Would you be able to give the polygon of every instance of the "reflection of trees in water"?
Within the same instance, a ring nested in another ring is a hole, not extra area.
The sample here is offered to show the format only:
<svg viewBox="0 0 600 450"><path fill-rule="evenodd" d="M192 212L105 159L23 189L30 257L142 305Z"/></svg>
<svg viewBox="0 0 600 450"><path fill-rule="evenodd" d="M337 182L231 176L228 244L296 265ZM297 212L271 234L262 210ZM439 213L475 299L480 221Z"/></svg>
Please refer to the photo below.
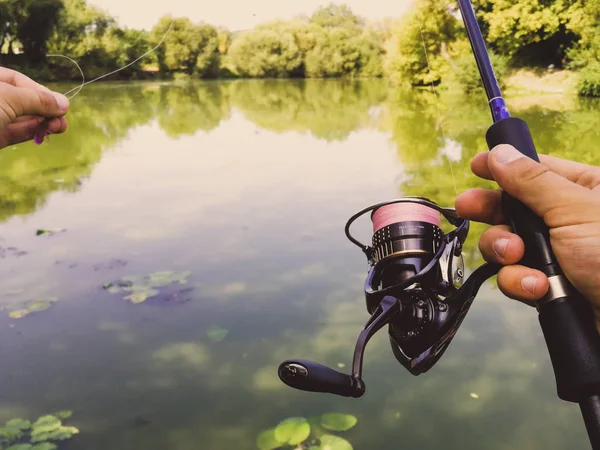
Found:
<svg viewBox="0 0 600 450"><path fill-rule="evenodd" d="M101 159L102 152L110 148L127 136L128 131L135 126L147 123L152 119L152 110L148 106L142 87L129 87L116 91L120 94L112 100L104 100L101 96L105 91L91 89L87 92L80 94L73 104L68 117L70 130L61 136L51 136L49 142L39 147L29 143L0 150L0 220L5 220L16 214L29 214L45 201L48 194L58 190L74 191L78 189L82 179L90 175L93 166Z"/></svg>
<svg viewBox="0 0 600 450"><path fill-rule="evenodd" d="M187 83L180 86L161 86L159 90L152 93L158 96L159 106L157 112L158 123L168 136L175 138L185 135L193 135L199 131L210 131L218 127L222 121L228 118L230 111L227 85L217 82L207 82L203 83Z"/></svg>
<svg viewBox="0 0 600 450"><path fill-rule="evenodd" d="M405 166L407 182L399 186L400 194L425 196L441 205L452 206L456 198L455 185L459 194L472 187L496 188L497 184L479 178L472 174L469 163L476 153L488 151L484 136L492 122L485 98L479 96L456 96L446 92L438 93L438 106L432 93L427 91L399 92L388 101L385 121L381 124L383 130L390 130L400 159ZM598 113L594 108L599 102L587 99L576 101L576 107L564 110L543 106L529 106L520 110L518 101L512 109L513 114L525 120L529 125L539 152L593 164L600 164L600 157L596 152L596 144L600 135L597 125ZM482 233L487 227L481 224L472 224L470 235L465 253L467 265L475 267L483 262L476 245Z"/></svg>
<svg viewBox="0 0 600 450"><path fill-rule="evenodd" d="M231 88L232 105L244 112L247 119L268 130L278 132L294 131L311 133L315 137L331 141L343 141L353 132L370 125L372 121L370 108L381 104L387 95L386 83L382 80L255 80L232 83Z"/></svg>

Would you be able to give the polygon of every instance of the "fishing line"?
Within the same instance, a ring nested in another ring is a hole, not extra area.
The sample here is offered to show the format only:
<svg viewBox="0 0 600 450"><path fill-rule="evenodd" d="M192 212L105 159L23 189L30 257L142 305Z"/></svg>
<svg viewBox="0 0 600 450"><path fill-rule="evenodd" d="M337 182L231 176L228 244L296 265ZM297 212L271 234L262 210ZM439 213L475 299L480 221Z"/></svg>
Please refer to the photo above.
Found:
<svg viewBox="0 0 600 450"><path fill-rule="evenodd" d="M440 110L438 102L436 90L432 80L431 86L438 115L438 120L444 141L444 146L448 143L443 125L443 117ZM423 29L421 19L423 18L419 12L419 21L420 33L423 46L428 69L430 75L432 74L426 45L423 33ZM449 163L451 171L456 196L458 197L458 193L457 184L453 169L452 163L448 154L445 151L444 153Z"/></svg>
<svg viewBox="0 0 600 450"><path fill-rule="evenodd" d="M129 67L137 62L154 51L159 48L174 25L175 19L171 23L169 27L164 35L158 44L153 48L144 54L128 64L118 69L106 74L89 81L85 82L85 77L83 71L77 62L71 58L63 55L57 54L50 54L46 56L53 57L62 57L67 59L71 61L76 65L82 76L82 84L68 91L64 95L69 99L71 99L77 95L83 88L85 86L101 79L107 77L125 69ZM76 93L69 97L68 94L76 90L78 91Z"/></svg>

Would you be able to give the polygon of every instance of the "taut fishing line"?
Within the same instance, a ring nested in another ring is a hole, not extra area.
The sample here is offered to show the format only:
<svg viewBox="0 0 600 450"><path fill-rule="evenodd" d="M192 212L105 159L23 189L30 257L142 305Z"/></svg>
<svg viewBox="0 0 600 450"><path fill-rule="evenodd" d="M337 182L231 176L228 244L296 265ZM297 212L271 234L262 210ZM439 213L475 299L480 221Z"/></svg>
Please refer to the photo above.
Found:
<svg viewBox="0 0 600 450"><path fill-rule="evenodd" d="M431 89L433 93L435 103L438 115L438 121L443 138L445 147L448 143L446 136L443 125L443 117L440 110L435 87L433 80L432 79L431 85ZM422 42L427 65L430 76L432 73L431 67L429 61L426 43L424 37L422 23L422 16L419 12L419 19L418 21L420 29L420 34ZM453 169L452 163L449 156L445 150L444 153L449 163L453 181L456 196L458 197L458 193L457 184Z"/></svg>

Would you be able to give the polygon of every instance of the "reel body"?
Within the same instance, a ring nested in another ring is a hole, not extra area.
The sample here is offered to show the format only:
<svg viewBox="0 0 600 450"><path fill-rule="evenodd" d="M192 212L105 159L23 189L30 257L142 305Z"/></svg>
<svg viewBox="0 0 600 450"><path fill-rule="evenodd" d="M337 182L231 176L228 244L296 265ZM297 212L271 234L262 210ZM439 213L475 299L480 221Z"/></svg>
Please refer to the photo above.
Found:
<svg viewBox="0 0 600 450"><path fill-rule="evenodd" d="M362 379L362 363L365 346L374 333L386 325L393 354L400 363L413 375L425 373L441 358L461 325L481 285L500 270L498 265L483 264L464 281L463 245L469 232L469 221L459 218L454 209L441 207L424 197L404 197L370 206L351 217L345 227L346 237L363 251L368 261L368 272L364 285L366 308L371 316L358 338L354 354L352 375L347 375L322 365L305 360L286 360L279 366L278 375L284 383L297 389L316 392L326 392L349 397L361 397L366 390ZM350 225L370 210L373 232L371 245L362 244L350 234ZM441 215L456 228L445 235L441 227Z"/></svg>

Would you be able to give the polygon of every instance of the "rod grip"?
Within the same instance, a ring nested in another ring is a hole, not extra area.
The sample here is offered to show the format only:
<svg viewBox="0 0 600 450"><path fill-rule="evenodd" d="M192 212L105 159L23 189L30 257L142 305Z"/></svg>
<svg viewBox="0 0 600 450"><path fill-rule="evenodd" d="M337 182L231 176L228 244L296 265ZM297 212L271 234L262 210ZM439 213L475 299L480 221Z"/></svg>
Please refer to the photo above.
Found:
<svg viewBox="0 0 600 450"><path fill-rule="evenodd" d="M593 308L568 282L551 248L548 228L541 218L536 215L523 203L503 192L502 197L502 209L514 232L522 238L525 244L525 254L519 264L540 270L551 280L551 287L543 301L538 302L539 320L545 339L555 375L558 396L563 400L573 402L581 402L591 395L600 393L600 335L596 329ZM538 162L539 160L531 134L527 125L522 119L512 117L495 122L485 135L489 150L500 144L510 144L526 156Z"/></svg>

